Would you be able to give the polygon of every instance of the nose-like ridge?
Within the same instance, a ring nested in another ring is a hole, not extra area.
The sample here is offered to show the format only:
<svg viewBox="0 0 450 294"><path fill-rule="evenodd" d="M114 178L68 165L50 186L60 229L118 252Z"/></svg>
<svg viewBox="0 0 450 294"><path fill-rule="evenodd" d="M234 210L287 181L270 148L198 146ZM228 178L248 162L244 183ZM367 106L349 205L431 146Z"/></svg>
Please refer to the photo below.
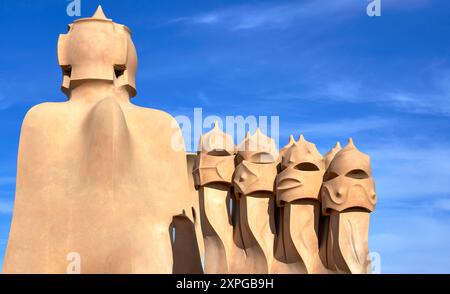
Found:
<svg viewBox="0 0 450 294"><path fill-rule="evenodd" d="M282 180L277 184L277 189L280 190L286 190L291 189L302 186L303 184L301 180L296 178L286 178Z"/></svg>
<svg viewBox="0 0 450 294"><path fill-rule="evenodd" d="M247 179L247 175L243 174L239 177L239 182L243 183L241 182L243 182Z"/></svg>

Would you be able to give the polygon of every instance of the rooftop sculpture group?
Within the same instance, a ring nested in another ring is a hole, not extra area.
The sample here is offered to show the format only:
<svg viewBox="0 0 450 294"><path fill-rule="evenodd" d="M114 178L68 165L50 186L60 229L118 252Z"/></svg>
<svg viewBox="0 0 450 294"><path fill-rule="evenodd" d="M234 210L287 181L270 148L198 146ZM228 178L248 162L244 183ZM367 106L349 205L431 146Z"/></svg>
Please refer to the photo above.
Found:
<svg viewBox="0 0 450 294"><path fill-rule="evenodd" d="M369 157L358 150L351 139L342 150L339 144L324 156L302 136L296 141L292 136L287 146L278 151L273 140L258 130L236 146L232 137L221 130L218 124L201 138L197 155L189 155L172 147L173 138L183 139L180 129L174 127L174 119L166 113L133 105L129 100L136 95L135 75L137 67L137 57L129 28L107 19L100 6L93 17L79 20L70 25L68 33L60 36L58 44L58 59L63 72L62 90L69 97L67 102L41 104L30 110L23 123L19 148L16 197L12 225L3 269L3 273L67 273L67 256L74 252L80 256L80 273L370 273L368 234L370 213L375 210L376 198Z"/></svg>

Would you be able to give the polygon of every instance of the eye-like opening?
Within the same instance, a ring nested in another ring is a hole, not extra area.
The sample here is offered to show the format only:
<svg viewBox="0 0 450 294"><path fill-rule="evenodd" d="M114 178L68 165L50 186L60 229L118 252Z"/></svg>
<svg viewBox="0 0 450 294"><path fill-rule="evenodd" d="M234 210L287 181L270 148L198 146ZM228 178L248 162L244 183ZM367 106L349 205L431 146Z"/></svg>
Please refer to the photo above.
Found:
<svg viewBox="0 0 450 294"><path fill-rule="evenodd" d="M124 73L126 69L126 67L122 65L115 65L114 68L115 75L116 79L117 79L124 75Z"/></svg>
<svg viewBox="0 0 450 294"><path fill-rule="evenodd" d="M216 150L212 150L208 152L208 155L219 156L229 156L231 155L228 151L224 150L214 149Z"/></svg>
<svg viewBox="0 0 450 294"><path fill-rule="evenodd" d="M331 180L339 176L337 173L330 171L328 172L326 172L324 176L323 181L326 182Z"/></svg>
<svg viewBox="0 0 450 294"><path fill-rule="evenodd" d="M308 162L304 162L295 166L295 169L303 171L319 171L319 169L315 164Z"/></svg>
<svg viewBox="0 0 450 294"><path fill-rule="evenodd" d="M66 76L70 78L72 73L72 68L69 64L68 66L62 66L62 71L64 76Z"/></svg>
<svg viewBox="0 0 450 294"><path fill-rule="evenodd" d="M360 169L356 169L351 171L346 174L346 177L357 179L365 179L369 178L368 174L364 171Z"/></svg>

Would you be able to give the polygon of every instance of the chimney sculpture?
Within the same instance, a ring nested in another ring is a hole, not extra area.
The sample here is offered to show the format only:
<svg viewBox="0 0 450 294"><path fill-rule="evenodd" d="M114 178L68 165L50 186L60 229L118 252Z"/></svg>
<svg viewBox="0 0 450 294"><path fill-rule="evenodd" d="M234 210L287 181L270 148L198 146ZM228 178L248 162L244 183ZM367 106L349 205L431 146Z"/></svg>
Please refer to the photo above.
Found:
<svg viewBox="0 0 450 294"><path fill-rule="evenodd" d="M284 207L280 207L276 205L274 213L275 217L276 234L274 246L274 258L271 269L271 273L276 274L284 274L305 272L306 271L303 265L298 261L299 257L293 260L288 260L288 257L286 253L286 246L292 245L293 248L292 242L285 245L285 241L283 231L284 227L283 225L283 221L285 218L283 214L284 210ZM291 134L288 144L283 147L279 152L278 167L277 166L278 174L281 170L281 161L283 157L290 147L297 142Z"/></svg>
<svg viewBox="0 0 450 294"><path fill-rule="evenodd" d="M319 222L319 238L320 256L323 264L329 269L335 269L332 252L331 251L332 238L330 226L330 216L321 214ZM324 155L325 170L327 170L331 162L334 158L337 153L342 149L340 142L337 142L335 146L329 152Z"/></svg>
<svg viewBox="0 0 450 294"><path fill-rule="evenodd" d="M274 215L275 207L275 202L274 187L277 170L278 153L274 140L262 134L258 128L254 135L248 134L244 141L238 146L237 165L235 172L233 181L236 198L236 208L235 231L240 240L240 246L245 253L245 258L241 255L236 257L236 261L241 260L242 268L238 268L233 272L240 273L255 273L260 274L269 273L271 268L273 259L274 239L276 231Z"/></svg>
<svg viewBox="0 0 450 294"><path fill-rule="evenodd" d="M331 254L331 269L339 273L369 273L370 264L368 246L368 236L370 213L374 211L377 199L375 191L374 182L371 173L370 159L369 156L359 151L355 146L352 139L350 139L348 145L337 153L328 168L324 177L323 187L321 192L322 200L322 214L330 216L330 223L329 227L331 234L331 240L327 241L330 247L327 251Z"/></svg>
<svg viewBox="0 0 450 294"><path fill-rule="evenodd" d="M164 112L135 106L129 100L136 95L135 75L137 67L137 54L128 28L107 18L100 7L91 18L79 19L69 26L68 33L60 36L58 44L58 59L63 72L62 90L69 97L65 103L46 103L36 106L29 111L23 123L19 148L16 197L12 223L3 269L3 273L67 273L70 264L70 272L91 273L145 273L202 272L200 255L196 239L192 199L186 196L189 192L185 151L172 147L173 138L182 139L181 131L172 117Z"/></svg>
<svg viewBox="0 0 450 294"><path fill-rule="evenodd" d="M205 247L205 272L210 274L215 273L230 273L231 253L233 244L233 240L230 210L232 176L234 172L235 146L233 138L219 129L218 122L215 122L214 128L209 132L205 134L201 137L198 149L198 155L196 160L193 174L196 188L199 192L200 211L201 221Z"/></svg>
<svg viewBox="0 0 450 294"><path fill-rule="evenodd" d="M282 157L280 166L281 170L276 179L276 192L277 204L281 209L280 228L283 228L277 234L282 237L285 256L285 260L287 264L299 264L294 271L298 273L326 273L326 270L321 261L319 255L319 233L320 201L319 194L322 183L322 179L325 172L325 165L322 157L314 144L307 142L302 135L298 142L293 142L290 147L286 150Z"/></svg>

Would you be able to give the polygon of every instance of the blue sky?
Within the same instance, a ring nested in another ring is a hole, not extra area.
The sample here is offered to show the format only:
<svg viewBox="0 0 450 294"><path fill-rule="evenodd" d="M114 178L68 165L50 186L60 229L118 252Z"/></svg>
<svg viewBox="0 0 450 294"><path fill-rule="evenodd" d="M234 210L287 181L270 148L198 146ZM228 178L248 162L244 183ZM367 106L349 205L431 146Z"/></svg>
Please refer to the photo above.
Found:
<svg viewBox="0 0 450 294"><path fill-rule="evenodd" d="M449 273L450 263L450 71L450 2L442 0L382 0L382 17L371 18L366 15L367 0L299 1L144 1L111 1L82 0L82 17L91 16L97 5L102 4L107 16L131 28L139 56L138 95L132 102L143 106L162 109L174 115L192 116L194 107L202 107L204 115L272 115L280 117L280 143L285 144L290 133L303 134L324 153L339 139L343 144L350 135L363 152L371 154L379 202L371 221L370 248L381 255L382 273ZM14 198L17 151L21 123L27 110L36 104L48 101L64 101L65 97L60 91L61 74L56 57L56 44L59 33L66 33L66 25L74 20L66 14L67 0L15 1L0 0L0 33L2 37L0 60L0 197L0 264L2 263L9 230Z"/></svg>

